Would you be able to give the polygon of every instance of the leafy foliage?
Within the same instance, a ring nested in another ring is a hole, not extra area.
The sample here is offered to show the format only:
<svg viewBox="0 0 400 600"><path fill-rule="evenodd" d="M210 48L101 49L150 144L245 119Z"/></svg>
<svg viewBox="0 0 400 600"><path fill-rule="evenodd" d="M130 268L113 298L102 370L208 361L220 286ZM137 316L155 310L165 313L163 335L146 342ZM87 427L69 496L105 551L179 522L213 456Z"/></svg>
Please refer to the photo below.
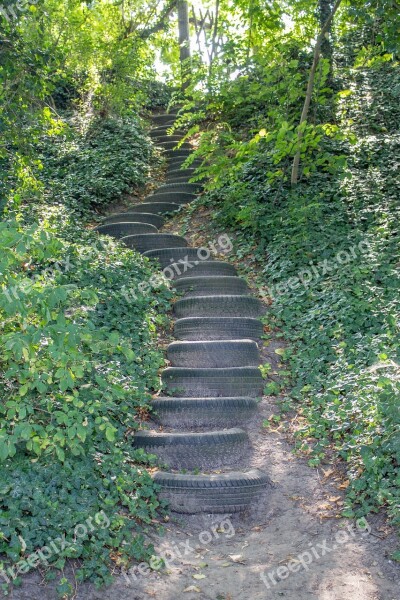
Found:
<svg viewBox="0 0 400 600"><path fill-rule="evenodd" d="M140 105L157 103L157 92L147 85L152 54L138 35L121 37L121 9L115 4L101 1L90 5L49 0L12 20L2 22L0 124L2 135L0 157L3 176L0 191L4 213L0 228L0 318L2 322L0 361L1 415L0 438L0 542L2 582L17 583L22 575L36 566L46 570L46 578L53 580L69 558L75 559L77 581L90 578L98 584L111 581L110 571L132 559L145 560L153 553L144 533L160 508L155 486L146 468L155 458L132 449L131 438L149 408L150 393L159 387L158 370L164 359L155 347L155 330L169 306L170 293L162 279L155 288L153 274L145 259L121 245L84 228L106 205L142 188L148 181L150 163L156 161L136 110ZM71 584L64 575L57 586L61 597L74 594Z"/></svg>
<svg viewBox="0 0 400 600"><path fill-rule="evenodd" d="M68 134L65 124L65 111L79 115L84 129L94 120L91 133L95 133L97 119L117 116L123 119L133 119L143 107L150 107L164 101L166 94L164 87L148 85L154 75L153 62L156 48L147 42L148 33L159 18L162 3L148 1L145 6L140 0L82 2L78 0L45 0L41 2L6 2L0 17L0 77L1 81L0 104L0 159L4 168L25 178L36 177L39 164L37 144L47 135L54 139L57 135ZM94 175L89 194L105 191L106 182L102 181L98 191L96 186L97 164L83 164L90 156L75 156L70 159L81 161L82 177L88 177L90 168ZM136 135L121 124L120 132L114 129L115 139L120 133L122 142L137 144ZM0 206L5 205L7 192L0 187ZM126 168L120 172L123 186L128 174ZM139 162L135 178L142 179L141 166ZM104 160L100 152L91 159ZM122 166L127 164L129 145ZM14 7L15 18L8 10L10 6ZM107 143L113 132L109 126ZM73 147L69 149L73 156L75 151ZM145 155L137 158L147 160ZM105 128L102 135L105 143Z"/></svg>
<svg viewBox="0 0 400 600"><path fill-rule="evenodd" d="M93 575L106 580L113 547L118 547L123 561L129 556L146 557L148 551L142 537L134 536L132 543L123 544L134 516L136 524L149 523L159 505L149 475L136 464L149 460L143 453L131 450L130 437L136 428L141 414L148 409L149 390L159 388L158 369L163 363L162 354L155 350L153 336L159 316L168 305L169 291L161 282L157 293L142 295L138 293L134 304L124 290L137 290L140 283L148 281L153 274L143 259L109 239L81 229L74 223L61 232L59 219L56 227L47 221L25 228L9 220L1 224L2 288L0 302L3 324L1 339L2 403L1 456L3 463L1 491L1 527L3 538L1 549L11 561L17 561L21 548L20 535L27 545L26 555L45 544L44 536L60 536L64 531L70 541L75 526L103 509L112 524L98 536L88 537L48 560L61 567L66 557L80 558L83 562L78 577ZM120 513L123 506L128 509L128 513Z"/></svg>
<svg viewBox="0 0 400 600"><path fill-rule="evenodd" d="M54 141L47 138L43 141L42 152L37 156L47 166L41 177L45 190L45 197L50 195L63 198L63 203L80 212L86 209L104 206L128 193L133 187L142 188L147 180L152 148L142 129L133 120L120 120L113 118L104 119L98 118L90 123L89 127L83 131L79 130L76 125L63 136L58 136Z"/></svg>
<svg viewBox="0 0 400 600"><path fill-rule="evenodd" d="M1 410L0 455L2 466L0 481L0 550L4 556L5 577L14 582L31 567L25 562L52 540L65 537L68 543L38 564L62 569L67 558L78 559L77 579L91 578L98 583L110 581L110 568L118 557L118 565L126 564L130 558L147 559L153 551L143 536L143 527L155 517L159 504L151 478L142 465L152 464L152 458L131 448L131 436L149 409L150 391L159 388L158 368L163 364L162 354L155 349L155 331L169 305L170 292L162 281L154 289L154 273L140 256L108 239L84 229L85 219L93 219L92 206L100 206L145 182L150 154L149 142L135 123L108 119L92 123L83 136L78 128L67 125L67 136L43 140L36 173L23 166L8 173L8 218L0 224L1 268L0 312L2 323L0 363ZM108 525L90 530L86 523L101 513ZM59 583L61 596L73 591L66 578ZM75 528L81 525L88 530L83 537L76 537ZM140 292L143 284L151 293ZM51 568L46 576L54 577Z"/></svg>
<svg viewBox="0 0 400 600"><path fill-rule="evenodd" d="M395 177L398 148L399 67L395 54L398 50L390 20L383 17L384 5L390 14L392 3L376 2L366 10L357 5L344 6L336 19L333 79L326 57L320 62L308 120L303 126L300 185L290 187L291 164L298 147L298 126L311 60L308 42L316 33L315 16L304 3L293 3L292 26L283 30L281 20L287 7L273 18L251 19L258 31L267 31L264 40L274 39L246 52L247 34L230 36L236 53L228 71L237 73L227 81L224 47L213 69L213 81L205 92L196 79L186 109L197 108L194 115L180 116L192 125L191 133L201 132L197 154L205 160L196 177L205 179L208 192L206 199L218 223L237 232L238 257L249 255L260 287L267 289L272 301L269 320L292 345L287 355L292 379L291 404L297 411L297 445L310 456L310 465L316 465L336 454L346 462L349 482L345 515L361 515L384 506L398 525L400 467L399 354L398 202ZM268 393L280 392L275 383Z"/></svg>

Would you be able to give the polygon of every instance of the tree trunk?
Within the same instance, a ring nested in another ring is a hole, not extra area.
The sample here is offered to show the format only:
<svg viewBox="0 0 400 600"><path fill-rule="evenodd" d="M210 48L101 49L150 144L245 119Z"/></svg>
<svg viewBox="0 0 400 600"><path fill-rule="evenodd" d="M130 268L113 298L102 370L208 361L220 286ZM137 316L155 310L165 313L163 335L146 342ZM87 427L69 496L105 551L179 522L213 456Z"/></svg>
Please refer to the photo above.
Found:
<svg viewBox="0 0 400 600"><path fill-rule="evenodd" d="M215 5L215 15L214 22L212 26L211 48L209 60L208 86L210 90L213 85L212 78L213 74L213 70L214 62L216 58L217 50L217 40L219 20L219 16L220 0L216 0Z"/></svg>
<svg viewBox="0 0 400 600"><path fill-rule="evenodd" d="M191 68L190 59L191 55L190 50L190 41L189 18L188 4L187 0L178 0L178 16L179 38L180 57L182 84L182 90L185 90L190 84L190 78Z"/></svg>
<svg viewBox="0 0 400 600"><path fill-rule="evenodd" d="M310 71L306 94L302 112L299 124L299 128L305 120L306 121L311 100L313 90L315 75L321 52L321 46L326 34L330 27L334 16L342 0L336 0L331 12L321 30L316 42L312 66ZM303 132L299 130L298 132L297 141L298 150L294 158L292 167L291 182L292 186L298 184L298 176L300 160L300 146L303 136Z"/></svg>
<svg viewBox="0 0 400 600"><path fill-rule="evenodd" d="M333 47L332 42L330 37L332 20L330 20L328 28L326 30L321 43L321 53L322 57L328 60L329 64L329 70L327 78L327 86L332 87L333 58ZM318 0L318 8L319 18L321 30L326 22L328 20L333 8L332 0Z"/></svg>

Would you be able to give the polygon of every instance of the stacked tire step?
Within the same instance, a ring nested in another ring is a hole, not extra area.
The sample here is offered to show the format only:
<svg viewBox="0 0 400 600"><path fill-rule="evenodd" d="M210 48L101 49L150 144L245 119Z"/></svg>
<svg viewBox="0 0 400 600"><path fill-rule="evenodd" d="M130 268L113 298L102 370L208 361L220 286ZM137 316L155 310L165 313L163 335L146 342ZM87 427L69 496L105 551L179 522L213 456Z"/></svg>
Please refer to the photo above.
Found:
<svg viewBox="0 0 400 600"><path fill-rule="evenodd" d="M174 335L177 340L168 346L167 356L171 366L162 372L163 396L153 399L153 429L136 432L134 445L158 456L161 464L166 464L168 469L157 472L154 477L161 490L160 494L167 499L172 510L183 513L220 513L244 511L256 501L267 485L268 477L257 470L234 470L250 456L250 442L244 426L257 410L257 399L262 396L263 381L258 367L259 357L258 343L263 331L259 318L262 311L259 301L251 296L245 281L237 276L235 268L227 263L212 259L202 260L201 249L188 247L186 239L180 236L158 232L168 215L194 199L201 190L200 184L189 182L198 163L188 168L183 165L193 148L186 142L176 148L184 133L176 130L170 135L175 118L175 114L160 114L153 117L154 125L150 135L157 146L162 148L168 161L165 183L141 203L131 207L125 212L108 216L97 231L119 238L129 247L157 260L182 297L174 305L175 318ZM178 473L199 468L204 474Z"/></svg>

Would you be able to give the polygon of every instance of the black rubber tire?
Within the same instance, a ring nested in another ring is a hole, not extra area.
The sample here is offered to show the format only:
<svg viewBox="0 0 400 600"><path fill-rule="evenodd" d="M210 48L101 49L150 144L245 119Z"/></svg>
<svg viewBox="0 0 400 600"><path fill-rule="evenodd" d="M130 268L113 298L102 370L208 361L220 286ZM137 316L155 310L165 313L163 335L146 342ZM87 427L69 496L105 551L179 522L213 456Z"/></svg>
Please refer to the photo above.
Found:
<svg viewBox="0 0 400 600"><path fill-rule="evenodd" d="M172 135L164 134L159 135L154 141L157 146L164 146L162 145L168 142L169 142L177 144L182 140L182 136L177 134L174 132Z"/></svg>
<svg viewBox="0 0 400 600"><path fill-rule="evenodd" d="M217 398L178 398L158 397L153 400L151 405L155 412L151 417L155 422L165 427L175 427L179 429L186 427L231 427L240 426L256 413L258 404L254 398L241 397Z"/></svg>
<svg viewBox="0 0 400 600"><path fill-rule="evenodd" d="M192 151L190 151L186 149L176 149L174 150L164 150L163 155L163 156L167 158L167 160L171 160L179 158L183 161L187 159L186 158L192 154Z"/></svg>
<svg viewBox="0 0 400 600"><path fill-rule="evenodd" d="M163 126L157 127L149 131L149 136L154 140L158 140L158 139L163 137L167 138L171 137L168 132L171 128L171 125L166 125L168 126ZM182 130L174 130L172 134L172 136L178 136L181 138L185 136L186 132Z"/></svg>
<svg viewBox="0 0 400 600"><path fill-rule="evenodd" d="M146 197L145 200L147 202L171 202L179 205L188 203L192 201L197 198L197 195L192 192L155 192L155 193Z"/></svg>
<svg viewBox="0 0 400 600"><path fill-rule="evenodd" d="M180 265L181 271L183 273L187 267L188 269L188 263L195 265L201 263L203 255L202 252L208 252L208 250L204 248L187 248L183 249L179 248L169 248L146 252L145 256L156 259L160 262L162 269L168 269L168 273L165 274L167 278L172 279L172 274L177 271L171 269L171 264ZM208 257L207 262L211 260L212 262L212 258Z"/></svg>
<svg viewBox="0 0 400 600"><path fill-rule="evenodd" d="M186 183L193 183L189 181L190 177L186 176L180 176L168 177L168 174L166 180L167 184ZM204 183L200 182L193 182L195 183L202 187Z"/></svg>
<svg viewBox="0 0 400 600"><path fill-rule="evenodd" d="M176 114L172 114L165 113L161 114L152 116L152 122L158 126L167 126L165 125L172 126L176 119Z"/></svg>
<svg viewBox="0 0 400 600"><path fill-rule="evenodd" d="M199 296L180 299L174 305L174 313L178 319L190 317L244 317L255 318L261 315L262 311L262 306L259 300L250 296L240 295L222 295L206 296Z"/></svg>
<svg viewBox="0 0 400 600"><path fill-rule="evenodd" d="M158 229L153 225L130 221L132 220L128 220L122 222L112 223L101 225L94 230L104 235L108 235L118 239L128 235L143 234L148 234L157 233Z"/></svg>
<svg viewBox="0 0 400 600"><path fill-rule="evenodd" d="M249 289L245 280L239 277L231 276L200 276L196 277L179 278L174 283L175 289L180 293L184 293L186 297L221 295L227 294L230 295L245 295L250 293Z"/></svg>
<svg viewBox="0 0 400 600"><path fill-rule="evenodd" d="M168 183L164 184L157 189L157 195L171 192L178 192L191 193L195 194L200 192L203 186L199 183L177 182L179 183Z"/></svg>
<svg viewBox="0 0 400 600"><path fill-rule="evenodd" d="M175 322L174 330L174 334L177 339L190 341L203 340L217 340L246 339L259 340L263 334L263 327L260 321L255 319L236 317L191 317L193 318L180 319Z"/></svg>
<svg viewBox="0 0 400 600"><path fill-rule="evenodd" d="M144 431L135 432L133 443L134 447L143 449L147 452L156 455L163 462L174 468L180 469L185 468L189 469L200 468L215 468L237 464L249 447L248 435L244 430L237 428L201 433L163 433Z"/></svg>
<svg viewBox="0 0 400 600"><path fill-rule="evenodd" d="M161 216L149 213L142 213L127 212L123 213L117 213L109 215L105 218L104 224L116 223L127 220L137 222L150 224L158 228L162 227L165 221L165 219Z"/></svg>
<svg viewBox="0 0 400 600"><path fill-rule="evenodd" d="M182 397L230 397L243 396L255 398L262 396L263 390L263 380L260 370L255 367L235 367L219 369L213 368L199 368L169 367L162 372L161 376L162 384L167 396Z"/></svg>
<svg viewBox="0 0 400 600"><path fill-rule="evenodd" d="M184 169L178 169L168 170L166 175L167 179L167 181L175 177L185 177L190 178L194 176L196 169L191 167Z"/></svg>
<svg viewBox="0 0 400 600"><path fill-rule="evenodd" d="M184 161L186 160L181 157L177 157L179 158L173 158L168 161L167 172L168 173L171 171L180 170L183 165ZM199 159L195 159L188 167L184 167L190 169L199 167L202 165L202 161Z"/></svg>
<svg viewBox="0 0 400 600"><path fill-rule="evenodd" d="M192 278L211 276L209 277L221 276L236 276L236 270L234 266L221 261L208 260L200 262L196 265L193 264L191 268L182 269L182 265L176 264L171 265L172 271L178 271L172 279L175 281L182 278Z"/></svg>
<svg viewBox="0 0 400 600"><path fill-rule="evenodd" d="M155 234L131 235L121 238L121 242L124 242L128 247L136 250L141 253L155 249L175 247L187 247L187 242L184 237L165 233L158 233Z"/></svg>
<svg viewBox="0 0 400 600"><path fill-rule="evenodd" d="M258 366L260 363L260 358L258 346L253 340L214 340L212 341L198 341L174 342L169 345L167 351L167 357L172 366L191 368L225 368L245 366Z"/></svg>
<svg viewBox="0 0 400 600"><path fill-rule="evenodd" d="M174 152L168 154L170 154L167 167L169 171L170 170L179 168L178 166L174 166L174 163L182 164L191 156L191 164L187 167L194 168L196 165L203 164L204 160L199 157L192 157L193 152L184 151L185 156L174 155Z"/></svg>
<svg viewBox="0 0 400 600"><path fill-rule="evenodd" d="M178 146L177 148L179 142L181 138L178 138L178 140L170 140L162 142L157 143L157 146L162 148L164 150L184 150L189 151L189 152L193 150L193 148L191 144L187 142L182 142L178 149Z"/></svg>
<svg viewBox="0 0 400 600"><path fill-rule="evenodd" d="M178 474L158 471L153 476L154 482L160 486L160 497L167 501L170 509L174 512L186 514L209 513L214 514L229 514L248 510L252 504L257 502L261 495L271 484L269 478L259 470L252 470L245 472L234 472L221 474L203 475Z"/></svg>
<svg viewBox="0 0 400 600"><path fill-rule="evenodd" d="M168 203L158 202L144 202L133 206L128 210L131 212L143 212L155 214L164 214L174 212L180 209L181 205L169 202Z"/></svg>

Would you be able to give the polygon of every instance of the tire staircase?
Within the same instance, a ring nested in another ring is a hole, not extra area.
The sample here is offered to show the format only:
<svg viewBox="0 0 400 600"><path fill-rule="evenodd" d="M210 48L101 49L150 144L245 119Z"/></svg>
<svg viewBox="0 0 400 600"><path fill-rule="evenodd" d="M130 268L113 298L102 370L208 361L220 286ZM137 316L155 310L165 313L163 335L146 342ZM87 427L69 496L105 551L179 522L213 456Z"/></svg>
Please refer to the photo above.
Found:
<svg viewBox="0 0 400 600"><path fill-rule="evenodd" d="M158 260L161 267L174 275L173 285L182 296L174 305L175 318L174 335L177 340L168 346L167 357L171 365L162 372L163 396L153 399L153 429L135 432L134 445L158 456L161 464L168 464L168 471L160 470L153 476L160 489L160 495L168 501L172 511L183 513L229 513L245 511L259 499L269 482L268 477L257 469L241 470L251 450L245 423L257 412L257 399L262 396L263 383L259 368L259 351L257 343L262 335L262 326L259 319L262 309L260 302L251 296L245 281L237 276L235 268L230 264L214 259L201 260L199 248L189 248L186 239L180 236L158 232L167 216L194 199L201 190L201 184L189 182L198 163L188 168L180 168L193 148L186 142L176 149L183 132L176 131L171 136L167 132L174 122L176 113L154 115L150 135L157 146L162 148L168 161L166 182L142 202L122 213L109 215L97 231L120 239L129 247ZM201 470L203 474L181 473L187 470ZM190 270L183 267L189 260L191 265Z"/></svg>

